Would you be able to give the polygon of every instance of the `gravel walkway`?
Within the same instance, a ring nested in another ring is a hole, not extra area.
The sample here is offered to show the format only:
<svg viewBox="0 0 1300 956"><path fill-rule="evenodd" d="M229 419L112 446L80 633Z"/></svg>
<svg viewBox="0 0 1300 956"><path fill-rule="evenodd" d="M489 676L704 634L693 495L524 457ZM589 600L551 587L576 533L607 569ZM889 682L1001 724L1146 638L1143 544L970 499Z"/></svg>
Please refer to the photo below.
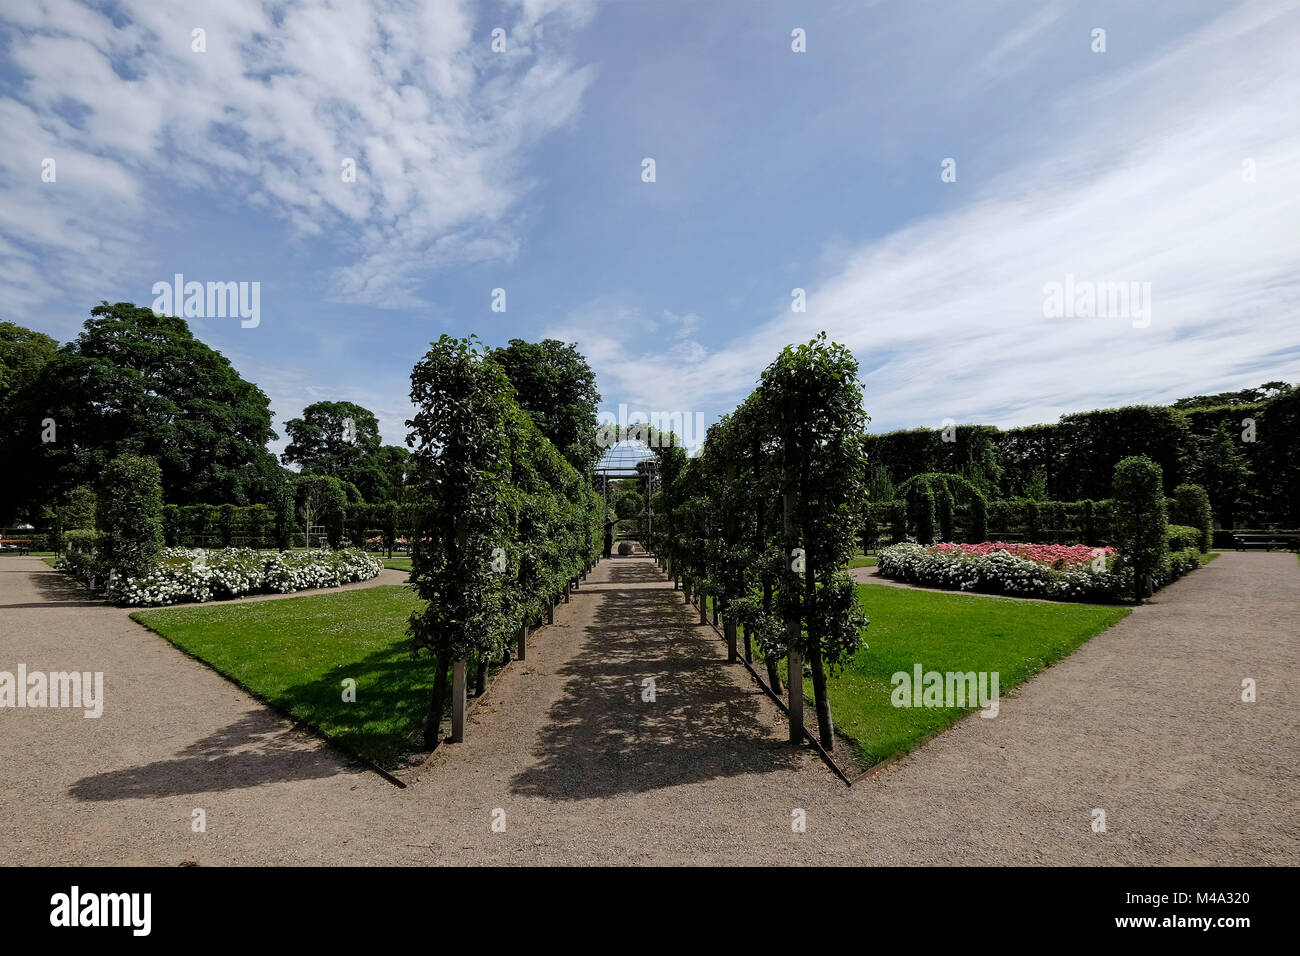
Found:
<svg viewBox="0 0 1300 956"><path fill-rule="evenodd" d="M103 670L106 684L104 717L94 721L68 710L0 710L0 863L528 863L940 863L1163 864L1300 862L1300 712L1293 678L1300 663L1300 565L1292 554L1225 553L1021 688L994 720L969 719L849 790L808 751L789 748L779 713L739 668L726 666L722 644L644 557L604 561L549 626L532 637L527 660L509 666L472 711L465 744L445 746L399 790L274 715L220 677L130 621L124 611L91 603L37 559L0 559L0 670ZM1241 679L1257 679L1259 702L1240 702ZM1092 808L1107 810L1107 833L1092 833ZM191 831L194 808L206 810L207 833ZM806 811L807 833L791 832L794 809ZM655 701L642 700L645 678L655 680ZM505 814L505 832L491 829L497 809Z"/></svg>

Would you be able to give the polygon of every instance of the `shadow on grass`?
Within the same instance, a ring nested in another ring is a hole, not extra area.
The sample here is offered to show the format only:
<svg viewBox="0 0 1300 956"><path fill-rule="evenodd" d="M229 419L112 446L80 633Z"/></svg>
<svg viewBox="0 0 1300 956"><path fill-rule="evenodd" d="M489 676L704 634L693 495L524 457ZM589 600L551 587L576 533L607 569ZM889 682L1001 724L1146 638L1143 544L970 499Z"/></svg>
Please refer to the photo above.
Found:
<svg viewBox="0 0 1300 956"><path fill-rule="evenodd" d="M549 709L549 723L538 732L537 764L512 778L512 792L558 800L576 800L646 791L728 776L786 770L802 760L802 753L771 732L759 718L761 691L732 680L711 629L692 623L698 612L683 606L681 592L674 592L649 561L621 564L615 558L609 582L583 584L582 592L599 595L594 624L582 649L559 671L567 680L564 695ZM655 701L642 700L645 678L655 680ZM654 583L661 587L636 587Z"/></svg>

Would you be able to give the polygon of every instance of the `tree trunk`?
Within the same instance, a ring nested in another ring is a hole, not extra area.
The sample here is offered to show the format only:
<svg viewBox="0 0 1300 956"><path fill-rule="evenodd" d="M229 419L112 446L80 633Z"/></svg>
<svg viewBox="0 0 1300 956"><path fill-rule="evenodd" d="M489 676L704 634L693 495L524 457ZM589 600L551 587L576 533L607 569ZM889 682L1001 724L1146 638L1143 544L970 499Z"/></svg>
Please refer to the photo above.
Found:
<svg viewBox="0 0 1300 956"><path fill-rule="evenodd" d="M449 652L439 652L436 657L434 679L430 705L423 730L424 744L427 749L433 750L440 741L440 727L446 699L446 682L451 661Z"/></svg>
<svg viewBox="0 0 1300 956"><path fill-rule="evenodd" d="M478 665L476 669L475 688L474 692L476 697L481 697L485 691L489 665L487 655L482 653L479 658Z"/></svg>
<svg viewBox="0 0 1300 956"><path fill-rule="evenodd" d="M771 690L779 696L783 693L783 687L778 668L778 662L774 655L769 654L765 659L768 677ZM748 646L749 640L747 635L746 640Z"/></svg>

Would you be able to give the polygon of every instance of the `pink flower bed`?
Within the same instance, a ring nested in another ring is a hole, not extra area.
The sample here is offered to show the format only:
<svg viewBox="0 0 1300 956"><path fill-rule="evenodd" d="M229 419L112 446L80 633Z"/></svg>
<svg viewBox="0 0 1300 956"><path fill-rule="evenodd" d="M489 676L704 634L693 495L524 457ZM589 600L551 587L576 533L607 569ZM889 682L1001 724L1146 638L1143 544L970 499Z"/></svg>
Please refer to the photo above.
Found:
<svg viewBox="0 0 1300 956"><path fill-rule="evenodd" d="M1023 544L1003 542L986 542L978 544L939 543L934 546L935 551L943 552L959 549L969 554L984 556L1000 550L1059 570L1066 567L1092 561L1099 549L1109 560L1116 552L1111 546L1098 549L1085 545L1070 546L1043 544Z"/></svg>

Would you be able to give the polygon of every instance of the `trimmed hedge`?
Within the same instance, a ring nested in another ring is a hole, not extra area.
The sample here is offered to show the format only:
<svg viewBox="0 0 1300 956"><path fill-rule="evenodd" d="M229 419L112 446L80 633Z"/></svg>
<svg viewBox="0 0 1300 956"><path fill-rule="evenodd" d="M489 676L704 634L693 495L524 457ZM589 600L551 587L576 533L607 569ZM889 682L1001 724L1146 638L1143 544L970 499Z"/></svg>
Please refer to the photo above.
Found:
<svg viewBox="0 0 1300 956"><path fill-rule="evenodd" d="M1134 597L1139 600L1154 590L1169 553L1161 468L1156 462L1144 456L1134 456L1122 460L1115 467L1114 485L1116 520L1116 546L1121 551L1127 566L1132 569Z"/></svg>
<svg viewBox="0 0 1300 956"><path fill-rule="evenodd" d="M102 475L97 508L97 521L104 535L100 551L104 566L123 576L143 575L157 558L164 545L161 470L153 458L122 454L109 462Z"/></svg>
<svg viewBox="0 0 1300 956"><path fill-rule="evenodd" d="M1186 483L1175 488L1170 504L1170 518L1179 524L1190 526L1201 531L1197 545L1203 553L1210 549L1213 532L1213 518L1209 496L1201 485Z"/></svg>

